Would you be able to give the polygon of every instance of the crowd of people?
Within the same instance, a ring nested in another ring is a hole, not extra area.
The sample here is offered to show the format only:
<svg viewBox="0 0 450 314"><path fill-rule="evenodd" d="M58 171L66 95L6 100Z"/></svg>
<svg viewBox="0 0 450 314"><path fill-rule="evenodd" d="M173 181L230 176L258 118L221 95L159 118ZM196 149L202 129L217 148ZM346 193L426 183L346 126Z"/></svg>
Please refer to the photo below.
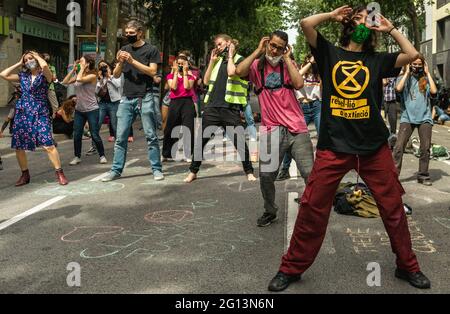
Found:
<svg viewBox="0 0 450 314"><path fill-rule="evenodd" d="M20 83L20 90L14 97L15 105L6 122L11 122L12 144L22 173L15 186L22 186L31 182L25 151L43 147L55 168L58 184L68 185L51 132L73 136L74 156L70 166L81 164L83 135L87 123L92 142L91 152L98 152L100 164L108 163L99 129L109 116L110 140L115 142L110 173L101 181L106 182L120 179L124 170L133 122L140 116L148 147L148 157L154 180L164 180L163 163L175 160L181 128L184 158L190 165L186 183L192 183L197 179L203 159L203 149L220 128L236 147L247 181L257 181L247 143L258 140L254 117L249 101L249 92L253 89L258 98L261 114L259 166L260 189L264 203L264 211L256 224L266 228L278 219L278 207L275 201L276 189L275 181L288 179L292 158L296 162L306 186L301 199L298 217L288 252L283 257L279 271L268 286L270 291L281 291L300 278L315 260L324 239L334 195L343 177L351 170L355 169L370 189L376 201L397 258L396 276L419 288L430 288L430 282L421 271L412 247L402 197L404 191L398 178L402 167L403 152L414 129L418 128L420 139L420 157L417 183L431 185L429 167L432 130L435 119L440 123L450 120L450 105L446 108L432 105L437 96L437 88L426 62L409 41L384 16L378 15L376 25L367 25L367 8L343 6L331 12L309 16L300 22L311 51L300 64L294 60L288 36L284 31L276 31L262 39L254 52L246 57L238 54L239 42L226 34L217 34L204 74L194 65L189 51L181 51L176 57L166 78L162 102L160 98L162 77L160 53L155 46L144 41L144 27L132 19L124 30L129 43L120 49L113 64L103 61L97 65L92 57L84 56L75 64L61 83L75 86L75 94L55 108L52 86L56 78L49 65L50 58L33 51L26 52L16 64L1 72L0 77L11 82ZM316 30L318 26L329 20L344 25L339 46L333 45ZM396 53L376 52L378 33L388 34L397 42L401 50ZM313 122L319 140L315 154L308 127ZM389 130L381 114L383 108L388 118ZM164 135L161 150L158 135L160 129ZM400 126L397 133L397 115L401 111ZM247 123L248 135L239 131ZM197 133L196 117L202 120ZM7 127L7 123L1 129L0 136ZM204 85L207 93L201 96Z"/></svg>

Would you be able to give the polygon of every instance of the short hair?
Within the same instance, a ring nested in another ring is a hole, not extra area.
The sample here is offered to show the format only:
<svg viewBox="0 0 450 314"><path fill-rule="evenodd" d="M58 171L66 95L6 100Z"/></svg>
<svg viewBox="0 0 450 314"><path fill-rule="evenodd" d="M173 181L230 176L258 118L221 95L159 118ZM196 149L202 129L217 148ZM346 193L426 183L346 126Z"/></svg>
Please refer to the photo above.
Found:
<svg viewBox="0 0 450 314"><path fill-rule="evenodd" d="M239 41L226 34L219 34L215 36L214 37L213 41L215 42L216 40L220 38L226 41L230 41L234 44L236 51L238 50L239 46Z"/></svg>
<svg viewBox="0 0 450 314"><path fill-rule="evenodd" d="M271 39L275 36L279 37L280 38L288 44L289 42L289 37L287 33L283 31L279 30L274 31L270 36L270 40Z"/></svg>
<svg viewBox="0 0 450 314"><path fill-rule="evenodd" d="M132 28L138 30L136 31L140 31L144 32L144 27L142 23L140 21L136 20L133 19L133 20L128 21L126 25L126 28Z"/></svg>

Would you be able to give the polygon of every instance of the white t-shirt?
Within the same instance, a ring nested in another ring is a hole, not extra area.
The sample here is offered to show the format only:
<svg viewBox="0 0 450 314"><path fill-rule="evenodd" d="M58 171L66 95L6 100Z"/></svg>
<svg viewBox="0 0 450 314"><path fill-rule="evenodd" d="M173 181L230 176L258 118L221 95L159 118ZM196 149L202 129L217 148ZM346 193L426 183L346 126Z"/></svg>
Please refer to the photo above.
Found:
<svg viewBox="0 0 450 314"><path fill-rule="evenodd" d="M302 101L306 99L308 102L316 100L322 101L321 89L321 85L320 80L319 80L312 75L306 75L304 78L304 87L296 92L296 96L298 100L302 100Z"/></svg>

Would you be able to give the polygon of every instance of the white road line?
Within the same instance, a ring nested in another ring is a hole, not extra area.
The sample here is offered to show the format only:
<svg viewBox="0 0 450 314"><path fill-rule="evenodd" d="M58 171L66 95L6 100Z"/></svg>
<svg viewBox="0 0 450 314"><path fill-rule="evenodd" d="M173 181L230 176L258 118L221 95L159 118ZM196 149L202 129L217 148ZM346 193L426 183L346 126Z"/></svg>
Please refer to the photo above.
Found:
<svg viewBox="0 0 450 314"><path fill-rule="evenodd" d="M60 201L65 198L67 197L65 196L60 196L53 198L29 210L10 219L0 224L0 231L27 217L36 213Z"/></svg>
<svg viewBox="0 0 450 314"><path fill-rule="evenodd" d="M35 206L35 207L4 222L0 224L0 231L7 228L12 225L19 221L40 211L62 200L68 196L59 196L54 198L53 198L39 205ZM94 182L95 182L99 181L108 175L108 173L105 173L89 181ZM139 159L133 159L126 163L124 167L127 167L139 161Z"/></svg>
<svg viewBox="0 0 450 314"><path fill-rule="evenodd" d="M286 252L289 246L290 242L293 232L298 212L298 203L294 200L299 197L299 194L294 192L290 192L292 193L288 193L287 206L287 218L286 231L285 252Z"/></svg>

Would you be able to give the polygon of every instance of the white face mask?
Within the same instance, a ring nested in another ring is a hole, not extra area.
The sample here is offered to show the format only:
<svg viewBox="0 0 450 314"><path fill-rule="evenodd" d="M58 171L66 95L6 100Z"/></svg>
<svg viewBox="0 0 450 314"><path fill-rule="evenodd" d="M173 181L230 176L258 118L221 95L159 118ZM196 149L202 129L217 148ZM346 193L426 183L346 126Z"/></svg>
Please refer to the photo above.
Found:
<svg viewBox="0 0 450 314"><path fill-rule="evenodd" d="M270 64L274 67L278 65L280 62L283 56L281 56L273 57L267 54L265 55L266 59L269 63Z"/></svg>
<svg viewBox="0 0 450 314"><path fill-rule="evenodd" d="M35 69L37 66L37 61L35 60L31 60L26 63L26 67L31 70Z"/></svg>

